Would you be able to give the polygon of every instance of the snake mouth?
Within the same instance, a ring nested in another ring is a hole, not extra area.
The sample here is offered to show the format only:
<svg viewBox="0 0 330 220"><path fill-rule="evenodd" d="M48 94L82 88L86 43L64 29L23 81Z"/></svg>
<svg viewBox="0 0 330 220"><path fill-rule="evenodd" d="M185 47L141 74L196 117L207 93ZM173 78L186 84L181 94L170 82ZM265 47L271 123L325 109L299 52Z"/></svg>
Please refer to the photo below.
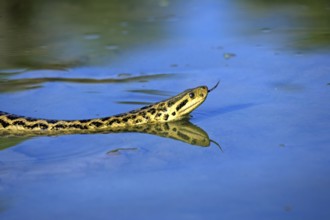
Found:
<svg viewBox="0 0 330 220"><path fill-rule="evenodd" d="M183 115L187 115L195 109L200 105L201 105L203 101L199 102L197 102L190 105L185 108L183 108L178 112Z"/></svg>

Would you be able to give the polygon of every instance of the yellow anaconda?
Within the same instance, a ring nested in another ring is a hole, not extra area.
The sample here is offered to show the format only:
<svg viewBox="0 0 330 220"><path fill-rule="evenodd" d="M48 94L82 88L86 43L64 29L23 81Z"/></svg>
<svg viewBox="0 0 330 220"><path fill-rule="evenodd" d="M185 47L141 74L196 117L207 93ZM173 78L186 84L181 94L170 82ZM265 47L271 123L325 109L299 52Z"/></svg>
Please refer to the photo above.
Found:
<svg viewBox="0 0 330 220"><path fill-rule="evenodd" d="M62 131L63 133L91 131L120 130L124 128L135 127L141 125L159 123L163 123L180 120L186 117L195 109L204 102L209 92L216 88L219 82L214 87L209 90L207 86L201 86L191 89L189 89L169 99L125 113L103 118L99 118L80 120L55 120L43 119L20 116L0 111L0 131L13 132L13 133L17 132L21 133L34 131L41 132L54 132L58 133Z"/></svg>

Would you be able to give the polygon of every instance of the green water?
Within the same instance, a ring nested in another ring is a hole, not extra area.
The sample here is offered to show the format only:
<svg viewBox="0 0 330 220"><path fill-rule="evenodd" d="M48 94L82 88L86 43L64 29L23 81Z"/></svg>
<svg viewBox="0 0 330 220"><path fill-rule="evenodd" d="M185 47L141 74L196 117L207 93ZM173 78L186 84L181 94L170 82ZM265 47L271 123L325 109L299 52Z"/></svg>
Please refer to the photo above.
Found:
<svg viewBox="0 0 330 220"><path fill-rule="evenodd" d="M186 89L202 85L212 86L221 79L220 85L192 115L190 122L211 139L221 145L222 152L214 142L204 147L173 139L144 133L86 134L26 137L0 137L0 218L8 220L21 219L301 219L328 219L330 198L330 135L330 85L330 4L326 1L246 1L242 0L230 1L213 0L197 1L146 0L142 1L79 1L1 0L0 5L0 110L26 116L57 119L78 119L102 117L124 112L168 98Z"/></svg>

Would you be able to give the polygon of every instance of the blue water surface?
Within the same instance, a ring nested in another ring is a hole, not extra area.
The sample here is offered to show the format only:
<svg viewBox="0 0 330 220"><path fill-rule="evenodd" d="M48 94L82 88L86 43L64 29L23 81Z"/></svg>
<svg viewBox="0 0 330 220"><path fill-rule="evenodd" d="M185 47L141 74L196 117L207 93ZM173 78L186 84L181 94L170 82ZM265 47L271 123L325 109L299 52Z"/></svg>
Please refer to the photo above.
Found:
<svg viewBox="0 0 330 220"><path fill-rule="evenodd" d="M172 139L142 133L80 134L32 137L0 137L0 218L8 220L31 219L203 219L330 219L330 186L330 78L329 3L325 1L246 1L242 0L232 1L211 0L203 1L102 1L32 1L3 1L0 11L0 110L26 116L57 119L81 119L107 116L127 111L168 98L186 89L202 85L213 86L220 80L220 86L210 93L205 103L193 112L191 122L204 130L210 138L221 145L222 152L213 142L209 147L200 147Z"/></svg>

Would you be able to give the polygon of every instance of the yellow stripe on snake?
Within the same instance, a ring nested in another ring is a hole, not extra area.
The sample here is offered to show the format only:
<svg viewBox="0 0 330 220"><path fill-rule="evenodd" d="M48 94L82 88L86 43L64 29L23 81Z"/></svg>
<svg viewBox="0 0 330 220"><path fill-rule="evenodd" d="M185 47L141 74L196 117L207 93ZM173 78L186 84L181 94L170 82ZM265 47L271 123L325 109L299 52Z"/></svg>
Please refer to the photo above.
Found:
<svg viewBox="0 0 330 220"><path fill-rule="evenodd" d="M208 94L218 86L219 82L211 89L206 86L201 86L191 89L189 89L169 99L125 113L108 117L80 120L55 120L43 119L20 116L0 111L0 134L14 134L22 135L26 134L45 135L54 135L78 133L116 132L142 132L154 134L157 133L157 130L161 130L165 132L162 136L166 136L166 130L178 130L174 122L173 129L170 129L171 123L188 117L191 112L204 102ZM177 132L172 138L185 140L184 134ZM193 129L190 129L190 134L193 133ZM197 133L202 134L199 130Z"/></svg>

